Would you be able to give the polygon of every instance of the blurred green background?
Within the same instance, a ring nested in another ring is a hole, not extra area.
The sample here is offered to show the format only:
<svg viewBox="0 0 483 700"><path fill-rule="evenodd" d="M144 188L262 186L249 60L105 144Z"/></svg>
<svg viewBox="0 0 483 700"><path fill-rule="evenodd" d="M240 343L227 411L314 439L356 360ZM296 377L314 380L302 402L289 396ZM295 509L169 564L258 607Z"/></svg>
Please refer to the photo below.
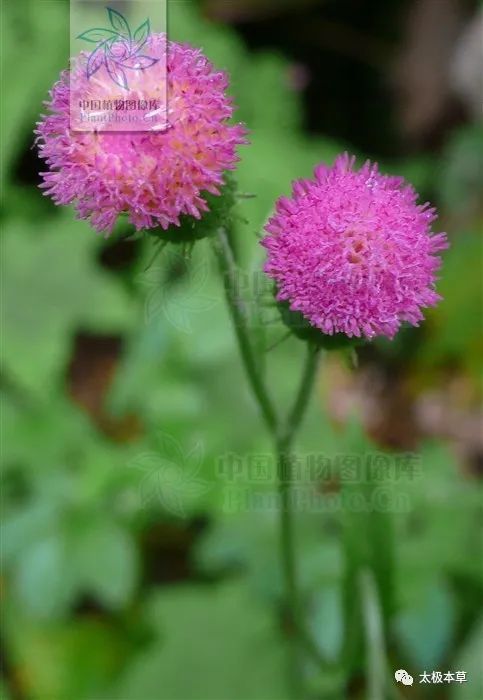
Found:
<svg viewBox="0 0 483 700"><path fill-rule="evenodd" d="M288 697L286 633L282 611L276 509L250 501L250 493L269 496L276 486L243 479L227 485L223 455L270 455L270 445L245 382L209 244L202 240L188 261L172 246L145 271L154 251L151 239L124 240L122 230L106 241L40 194L33 129L50 87L68 60L68 3L61 0L7 0L3 3L2 198L2 487L1 698L14 700L284 700ZM346 486L336 472L308 485L328 507L297 514L297 548L307 618L322 655L333 664L331 673L305 666L309 699L371 698L367 686L371 647L357 633L366 603L353 588L351 573L361 560L376 573L384 619L388 673L404 667L416 678L413 687L400 689L400 698L482 699L483 636L481 542L481 487L483 448L481 421L482 219L481 4L456 0L207 0L203 2L169 2L169 37L200 46L219 68L229 71L238 119L249 125L251 146L243 148L237 177L241 191L258 195L239 204L236 242L240 263L251 281L264 256L256 239L278 195L289 192L291 182L344 149L379 161L384 170L405 175L440 211L439 229L448 231L452 248L445 254L440 290L445 299L420 329L405 330L392 342L376 342L360 351L357 368L332 355L322 363L311 408L298 443L300 455L417 454L418 476L392 485L408 506L368 515L328 506ZM266 371L281 406L287 404L299 377L303 346L290 338L265 354ZM417 676L424 671L467 671L465 684L421 685ZM253 321L261 347L273 345L284 333L282 324Z"/></svg>

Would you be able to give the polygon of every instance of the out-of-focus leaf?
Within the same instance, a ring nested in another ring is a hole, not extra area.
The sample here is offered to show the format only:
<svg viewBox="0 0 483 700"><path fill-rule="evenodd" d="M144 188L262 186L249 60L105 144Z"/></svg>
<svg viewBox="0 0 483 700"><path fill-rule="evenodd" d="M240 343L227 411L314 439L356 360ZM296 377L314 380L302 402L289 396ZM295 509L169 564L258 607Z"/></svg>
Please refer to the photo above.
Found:
<svg viewBox="0 0 483 700"><path fill-rule="evenodd" d="M287 696L285 683L283 642L276 633L267 609L261 608L239 583L231 583L206 590L189 587L160 590L150 602L150 616L162 641L154 643L121 678L116 691L112 696L124 700L141 700L145 698L156 698L160 700L225 700L229 697L235 700L284 700ZM189 658L190 673L180 672L186 662Z"/></svg>
<svg viewBox="0 0 483 700"><path fill-rule="evenodd" d="M461 575L472 578L480 585L482 578L479 553L481 545L479 535L479 510L481 502L481 486L463 477L454 458L448 449L438 444L426 444L421 451L418 469L413 478L401 483L398 488L410 505L410 512L397 514L396 542L399 562L399 599L408 605L436 572Z"/></svg>
<svg viewBox="0 0 483 700"><path fill-rule="evenodd" d="M457 656L454 663L454 670L465 671L467 675L467 682L459 684L455 683L452 687L450 696L451 700L472 700L483 697L483 618L479 618L470 636Z"/></svg>
<svg viewBox="0 0 483 700"><path fill-rule="evenodd" d="M108 520L96 518L83 528L77 538L75 548L72 553L71 560L73 566L77 568L77 577L84 590L94 595L97 599L108 607L118 608L124 606L131 598L137 581L138 573L138 562L135 544L129 533Z"/></svg>
<svg viewBox="0 0 483 700"><path fill-rule="evenodd" d="M3 88L8 96L8 108L2 108L2 139L1 180L4 181L5 171L11 165L19 146L23 148L25 139L30 136L30 143L34 143L33 126L38 116L43 110L42 101L47 99L52 85L58 79L60 70L67 68L68 62L68 34L69 17L68 6L63 2L39 3L35 0L25 0L21 3L6 3L2 10L2 19L4 23L2 34L3 54L6 58L3 68Z"/></svg>
<svg viewBox="0 0 483 700"><path fill-rule="evenodd" d="M30 547L41 537L50 533L58 524L58 513L54 504L42 501L29 508L15 511L11 517L6 519L2 525L2 545L0 551L2 562L8 564Z"/></svg>
<svg viewBox="0 0 483 700"><path fill-rule="evenodd" d="M403 611L399 614L395 627L398 637L406 655L417 668L426 669L436 669L448 651L453 639L456 612L452 593L445 581L440 579L433 579L422 593L419 603L409 609Z"/></svg>
<svg viewBox="0 0 483 700"><path fill-rule="evenodd" d="M313 597L312 603L310 607L309 626L314 639L325 658L330 661L336 661L341 650L342 646L344 631L343 608L341 591L340 586L332 585L328 585L319 589Z"/></svg>
<svg viewBox="0 0 483 700"><path fill-rule="evenodd" d="M46 624L42 621L36 622L25 616L24 611L13 615L9 612L4 618L5 634L8 635L10 656L13 667L18 671L15 677L22 694L34 700L43 700L47 698L69 698L69 700L83 700L94 697L98 698L103 697L103 690L125 662L127 645L120 635L119 630L98 619L88 619Z"/></svg>
<svg viewBox="0 0 483 700"><path fill-rule="evenodd" d="M483 289L483 283L480 264L482 248L481 232L461 232L443 256L443 266L438 288L443 300L436 309L428 313L429 326L431 330L431 337L419 353L417 361L425 367L457 361L466 366L479 378L481 370L481 358L483 351L483 338L481 330L481 317Z"/></svg>
<svg viewBox="0 0 483 700"><path fill-rule="evenodd" d="M77 453L87 451L94 446L99 447L95 431L80 410L69 401L58 395L51 395L44 403L42 398L27 407L14 405L7 397L3 398L2 412L4 436L4 442L2 452L5 467L16 466L31 472L33 482L37 476L41 479L44 472L55 469L61 463L65 461L66 452ZM48 402L49 411L44 410Z"/></svg>
<svg viewBox="0 0 483 700"><path fill-rule="evenodd" d="M66 539L59 532L48 537L35 542L21 552L14 582L19 598L34 617L54 617L64 612L76 595L78 583L72 574L69 549Z"/></svg>
<svg viewBox="0 0 483 700"><path fill-rule="evenodd" d="M481 123L467 125L461 129L456 131L446 147L442 166L439 170L438 182L443 203L447 210L459 219L469 223L471 219L481 208L481 192L483 188L483 170L481 156L483 149L483 128Z"/></svg>
<svg viewBox="0 0 483 700"><path fill-rule="evenodd" d="M11 700L11 695L7 687L6 683L2 680L0 680L0 697L4 700Z"/></svg>
<svg viewBox="0 0 483 700"><path fill-rule="evenodd" d="M71 334L80 328L93 330L100 329L105 333L120 331L128 327L135 305L120 284L94 263L98 241L93 231L85 224L74 220L72 212L68 210L65 215L37 228L34 236L24 229L26 225L17 220L12 221L4 231L2 265L4 332L5 341L2 345L2 359L7 369L22 385L40 395L46 395L64 373L71 347Z"/></svg>

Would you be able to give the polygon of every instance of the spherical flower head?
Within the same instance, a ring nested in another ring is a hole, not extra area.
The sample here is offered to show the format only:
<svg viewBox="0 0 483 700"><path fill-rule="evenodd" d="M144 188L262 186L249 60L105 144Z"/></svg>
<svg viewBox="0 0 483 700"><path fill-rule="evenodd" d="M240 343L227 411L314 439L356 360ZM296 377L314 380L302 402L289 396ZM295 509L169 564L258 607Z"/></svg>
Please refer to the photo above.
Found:
<svg viewBox="0 0 483 700"><path fill-rule="evenodd" d="M448 246L445 233L431 233L431 224L436 218L434 210L428 204L418 205L416 192L403 178L381 175L376 164L368 162L359 170L354 169L355 158L345 154L338 156L332 168L323 164L315 168L315 179L295 181L291 198L283 197L277 201L275 214L265 227L268 234L261 243L269 253L263 270L276 282L278 300L287 303L292 311L301 313L313 327L328 335L343 334L349 337L373 339L376 335L393 338L403 322L417 326L423 318L422 308L435 305L440 299L434 288L440 259L436 254Z"/></svg>
<svg viewBox="0 0 483 700"><path fill-rule="evenodd" d="M238 160L236 150L238 145L246 143L246 130L241 124L229 124L234 108L227 94L228 80L226 74L215 69L199 50L187 45L167 41L164 34L151 34L142 52L158 60L147 70L129 70L129 90L123 91L112 80L103 87L112 97L137 100L152 98L156 85L167 92L169 125L168 129L131 132L107 131L101 125L97 131L71 131L70 126L70 91L74 89L89 95L89 81L98 78L97 74L88 78L86 72L78 70L73 81L69 71L64 71L50 93L51 99L46 103L52 113L42 117L37 129L40 156L47 162L49 170L41 174L43 178L42 188L59 205L74 203L80 219L88 219L96 230L110 233L119 214L126 214L137 230L180 225L180 215L189 215L199 219L208 208L203 193L219 194L224 181L223 172L234 169Z"/></svg>

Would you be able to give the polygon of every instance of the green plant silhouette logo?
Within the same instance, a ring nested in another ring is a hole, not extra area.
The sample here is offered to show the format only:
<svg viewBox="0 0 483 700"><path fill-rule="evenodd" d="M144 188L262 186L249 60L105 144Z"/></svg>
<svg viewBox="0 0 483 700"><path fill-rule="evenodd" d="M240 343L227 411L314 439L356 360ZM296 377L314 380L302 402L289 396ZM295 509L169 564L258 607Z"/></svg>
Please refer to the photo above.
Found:
<svg viewBox="0 0 483 700"><path fill-rule="evenodd" d="M179 517L187 516L186 507L208 492L212 488L212 484L200 476L204 453L203 445L198 441L188 452L184 450L175 438L165 433L158 432L155 439L158 450L139 454L130 461L128 466L142 472L143 476L139 485L139 490L142 504L147 505L157 501L167 513Z"/></svg>
<svg viewBox="0 0 483 700"><path fill-rule="evenodd" d="M77 38L96 45L88 57L86 68L86 73L88 80L104 65L110 78L115 84L128 91L129 87L126 71L139 70L145 70L157 63L159 59L141 53L146 44L151 31L149 18L145 19L133 33L128 22L121 13L111 8L106 7L111 28L92 28L77 36Z"/></svg>

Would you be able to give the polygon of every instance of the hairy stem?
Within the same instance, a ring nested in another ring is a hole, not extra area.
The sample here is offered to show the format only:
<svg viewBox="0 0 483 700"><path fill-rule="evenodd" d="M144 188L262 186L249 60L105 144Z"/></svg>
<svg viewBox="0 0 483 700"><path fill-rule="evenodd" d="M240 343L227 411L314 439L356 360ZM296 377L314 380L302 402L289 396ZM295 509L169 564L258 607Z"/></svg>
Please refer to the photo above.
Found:
<svg viewBox="0 0 483 700"><path fill-rule="evenodd" d="M228 305L244 366L254 394L267 427L272 435L277 431L278 422L277 417L260 372L247 329L247 315L244 303L237 294L236 275L236 265L228 237L224 228L218 228L215 247L222 276Z"/></svg>
<svg viewBox="0 0 483 700"><path fill-rule="evenodd" d="M300 384L293 406L290 411L285 424L284 439L290 448L296 434L299 429L305 414L308 404L313 386L318 363L319 352L319 348L307 342L307 351L304 369Z"/></svg>
<svg viewBox="0 0 483 700"><path fill-rule="evenodd" d="M282 563L286 588L286 596L291 625L307 650L320 661L320 657L315 646L305 632L305 627L301 618L301 609L299 597L299 587L295 553L296 549L293 511L291 493L291 467L293 442L303 419L308 405L317 367L318 349L307 343L307 354L301 382L293 405L288 415L287 419L276 440L280 502L280 527Z"/></svg>
<svg viewBox="0 0 483 700"><path fill-rule="evenodd" d="M306 632L301 617L296 564L293 516L291 498L290 465L293 443L306 411L317 366L318 353L316 348L308 344L305 365L300 385L293 405L285 421L279 419L260 371L260 367L250 339L247 322L247 312L243 301L237 293L236 277L237 269L229 237L225 229L219 227L214 244L223 280L226 298L245 370L267 428L272 436L276 445L280 501L280 521L281 551L287 615L295 641L309 653L318 664L324 663L315 645Z"/></svg>

